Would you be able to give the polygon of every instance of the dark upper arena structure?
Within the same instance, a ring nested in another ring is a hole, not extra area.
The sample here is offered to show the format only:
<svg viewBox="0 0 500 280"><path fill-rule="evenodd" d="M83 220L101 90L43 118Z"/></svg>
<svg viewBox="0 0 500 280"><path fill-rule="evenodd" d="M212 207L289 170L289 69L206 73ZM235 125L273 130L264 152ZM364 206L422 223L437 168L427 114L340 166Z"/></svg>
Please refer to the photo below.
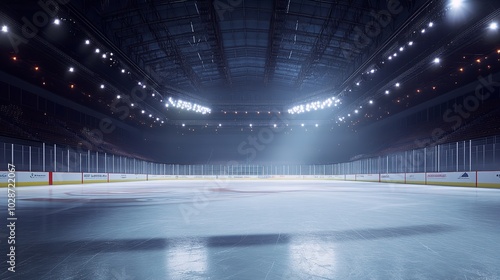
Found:
<svg viewBox="0 0 500 280"><path fill-rule="evenodd" d="M500 29L500 2L496 0L473 1L447 0L210 0L140 0L113 1L107 0L49 0L33 1L3 0L0 5L0 114L2 143L36 145L43 143L94 152L103 152L135 159L166 163L219 164L231 160L257 163L324 164L374 157L442 144L480 139L481 143L498 143L500 132Z"/></svg>

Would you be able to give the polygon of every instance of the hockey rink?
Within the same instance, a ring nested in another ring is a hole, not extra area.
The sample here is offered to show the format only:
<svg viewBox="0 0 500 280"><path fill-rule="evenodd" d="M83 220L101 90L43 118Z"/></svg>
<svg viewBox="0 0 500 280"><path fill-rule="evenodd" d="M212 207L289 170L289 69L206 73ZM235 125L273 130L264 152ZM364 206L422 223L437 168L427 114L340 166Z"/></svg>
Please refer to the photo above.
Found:
<svg viewBox="0 0 500 280"><path fill-rule="evenodd" d="M500 279L500 190L490 189L408 185L317 180L173 180L165 181L34 187L20 187L16 189L15 256L15 273L7 271L8 237L7 206L1 211L0 219L5 222L0 233L3 260L0 279L195 279L451 279ZM8 201L5 187L0 196L1 201Z"/></svg>

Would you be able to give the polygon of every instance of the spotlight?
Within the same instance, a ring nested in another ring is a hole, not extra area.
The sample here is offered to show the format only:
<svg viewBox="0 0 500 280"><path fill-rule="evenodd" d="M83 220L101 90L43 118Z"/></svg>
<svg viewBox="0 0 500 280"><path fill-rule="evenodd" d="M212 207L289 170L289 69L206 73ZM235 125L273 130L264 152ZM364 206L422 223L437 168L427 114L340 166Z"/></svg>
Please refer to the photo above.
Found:
<svg viewBox="0 0 500 280"><path fill-rule="evenodd" d="M463 0L453 0L449 1L451 2L450 4L452 8L460 8L462 6L463 2Z"/></svg>
<svg viewBox="0 0 500 280"><path fill-rule="evenodd" d="M428 26L431 27L433 27L434 23L432 22L430 22Z"/></svg>
<svg viewBox="0 0 500 280"><path fill-rule="evenodd" d="M86 40L85 43L87 45L91 44L90 43L90 40Z"/></svg>
<svg viewBox="0 0 500 280"><path fill-rule="evenodd" d="M411 46L415 43L412 41L411 41L407 44L410 46Z"/></svg>
<svg viewBox="0 0 500 280"><path fill-rule="evenodd" d="M156 117L156 121L159 121L161 119L157 118Z"/></svg>
<svg viewBox="0 0 500 280"><path fill-rule="evenodd" d="M354 112L357 114L360 112L356 109Z"/></svg>
<svg viewBox="0 0 500 280"><path fill-rule="evenodd" d="M302 123L301 126L302 127L304 127L306 125Z"/></svg>
<svg viewBox="0 0 500 280"><path fill-rule="evenodd" d="M95 53L100 53L100 49L98 48L96 48L95 51Z"/></svg>
<svg viewBox="0 0 500 280"><path fill-rule="evenodd" d="M74 72L74 68L72 67L70 67L69 70L69 72Z"/></svg>
<svg viewBox="0 0 500 280"><path fill-rule="evenodd" d="M427 30L423 29L422 28L421 33L425 33L426 31Z"/></svg>
<svg viewBox="0 0 500 280"><path fill-rule="evenodd" d="M100 86L101 89L104 89L105 87L104 83L103 85L102 83Z"/></svg>
<svg viewBox="0 0 500 280"><path fill-rule="evenodd" d="M374 69L373 69L369 72L373 74L375 71Z"/></svg>
<svg viewBox="0 0 500 280"><path fill-rule="evenodd" d="M60 24L60 20L59 19L55 19L54 22L54 24L59 25Z"/></svg>
<svg viewBox="0 0 500 280"><path fill-rule="evenodd" d="M131 103L131 107L134 107L136 105L133 103Z"/></svg>
<svg viewBox="0 0 500 280"><path fill-rule="evenodd" d="M277 126L277 124L273 124L273 127L276 128Z"/></svg>
<svg viewBox="0 0 500 280"><path fill-rule="evenodd" d="M400 87L400 83L396 83L395 85L396 87Z"/></svg>
<svg viewBox="0 0 500 280"><path fill-rule="evenodd" d="M402 52L404 51L404 47L400 47L399 51Z"/></svg>
<svg viewBox="0 0 500 280"><path fill-rule="evenodd" d="M253 127L253 124L248 125L251 127Z"/></svg>
<svg viewBox="0 0 500 280"><path fill-rule="evenodd" d="M370 99L369 104L373 104L373 100L371 100Z"/></svg>
<svg viewBox="0 0 500 280"><path fill-rule="evenodd" d="M142 110L141 113L144 114L145 112L145 110Z"/></svg>
<svg viewBox="0 0 500 280"><path fill-rule="evenodd" d="M357 82L356 85L359 86L360 84L360 82Z"/></svg>
<svg viewBox="0 0 500 280"><path fill-rule="evenodd" d="M319 125L317 124L315 124L315 127L319 127Z"/></svg>
<svg viewBox="0 0 500 280"><path fill-rule="evenodd" d="M152 93L152 97L155 97L155 93Z"/></svg>
<svg viewBox="0 0 500 280"><path fill-rule="evenodd" d="M439 64L440 62L440 58L435 58L433 62L436 64Z"/></svg>
<svg viewBox="0 0 500 280"><path fill-rule="evenodd" d="M127 70L123 69L122 68L121 73L125 73L126 71Z"/></svg>
<svg viewBox="0 0 500 280"><path fill-rule="evenodd" d="M102 58L106 58L108 56L106 54L102 54Z"/></svg>
<svg viewBox="0 0 500 280"><path fill-rule="evenodd" d="M221 125L223 124L219 124L219 127L223 126Z"/></svg>
<svg viewBox="0 0 500 280"><path fill-rule="evenodd" d="M493 30L497 30L498 29L498 25L495 21L493 24L492 22L489 26L490 29Z"/></svg>
<svg viewBox="0 0 500 280"><path fill-rule="evenodd" d="M392 60L392 56L389 56L388 59L391 60Z"/></svg>
<svg viewBox="0 0 500 280"><path fill-rule="evenodd" d="M8 32L8 28L5 24L4 27L3 25L1 31L5 33Z"/></svg>
<svg viewBox="0 0 500 280"><path fill-rule="evenodd" d="M117 95L117 99L121 99L121 96L119 95Z"/></svg>

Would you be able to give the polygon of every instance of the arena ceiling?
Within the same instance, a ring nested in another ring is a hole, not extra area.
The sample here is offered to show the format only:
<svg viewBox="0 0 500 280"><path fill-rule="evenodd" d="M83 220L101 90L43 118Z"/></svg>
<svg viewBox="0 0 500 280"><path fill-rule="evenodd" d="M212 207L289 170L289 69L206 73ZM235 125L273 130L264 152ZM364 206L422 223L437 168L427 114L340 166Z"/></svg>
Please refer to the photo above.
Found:
<svg viewBox="0 0 500 280"><path fill-rule="evenodd" d="M100 96L98 102L86 100L87 105L105 111L120 97L130 97L138 86L145 94L136 100L128 101L132 118L143 124L151 124L140 117L145 114L156 125L222 125L245 126L249 123L267 125L272 116L286 114L295 106L310 104L315 112L317 106L335 105L316 113L290 117L298 123L311 122L332 124L346 122L345 118L377 101L377 110L365 111L372 121L379 120L388 112L392 114L423 102L429 98L416 98L405 106L394 108L403 96L383 97L386 93L403 84L409 89L428 86L456 70L456 64L445 65L440 73L428 74L433 59L461 57L463 53L488 53L495 42L484 48L482 28L499 18L499 1L399 0L378 1L374 0L217 0L213 1L177 0L160 1L144 0L112 1L108 0L10 1L1 2L0 15L4 25L19 36L16 47L11 50L10 54L22 56L32 64L50 64L43 68L55 83L76 83L85 97L92 91L105 90L107 96ZM179 100L211 108L211 114L188 113L176 107ZM450 19L450 15L460 9L463 18ZM74 77L63 74L69 67L75 69ZM348 125L357 124L360 120L351 120ZM56 27L53 20L60 20Z"/></svg>

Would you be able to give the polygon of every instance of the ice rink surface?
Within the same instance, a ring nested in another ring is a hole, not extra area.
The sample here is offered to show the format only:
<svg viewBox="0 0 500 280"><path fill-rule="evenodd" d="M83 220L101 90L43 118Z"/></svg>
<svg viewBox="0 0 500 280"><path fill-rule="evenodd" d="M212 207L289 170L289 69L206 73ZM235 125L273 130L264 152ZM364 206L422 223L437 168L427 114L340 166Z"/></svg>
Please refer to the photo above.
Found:
<svg viewBox="0 0 500 280"><path fill-rule="evenodd" d="M500 279L500 190L486 189L326 181L231 180L191 181L188 180L17 188L16 213L16 273L7 271L7 189L0 189L3 208L0 217L4 224L0 232L1 266L0 279L114 279L118 280L175 279L381 279Z"/></svg>

